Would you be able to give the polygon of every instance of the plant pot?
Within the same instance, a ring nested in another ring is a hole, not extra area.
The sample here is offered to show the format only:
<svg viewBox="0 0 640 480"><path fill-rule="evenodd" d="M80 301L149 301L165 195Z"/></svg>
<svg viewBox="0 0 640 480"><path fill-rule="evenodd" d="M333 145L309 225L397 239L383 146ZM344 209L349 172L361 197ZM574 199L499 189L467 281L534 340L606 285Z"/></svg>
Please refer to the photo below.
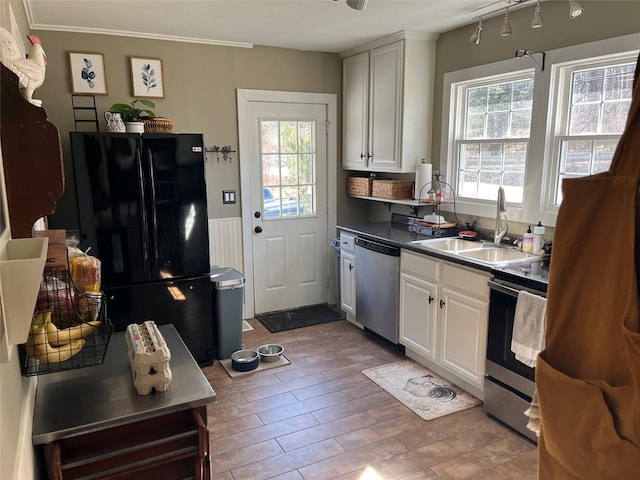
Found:
<svg viewBox="0 0 640 480"><path fill-rule="evenodd" d="M126 122L125 124L127 134L128 133L144 133L144 123L142 122Z"/></svg>

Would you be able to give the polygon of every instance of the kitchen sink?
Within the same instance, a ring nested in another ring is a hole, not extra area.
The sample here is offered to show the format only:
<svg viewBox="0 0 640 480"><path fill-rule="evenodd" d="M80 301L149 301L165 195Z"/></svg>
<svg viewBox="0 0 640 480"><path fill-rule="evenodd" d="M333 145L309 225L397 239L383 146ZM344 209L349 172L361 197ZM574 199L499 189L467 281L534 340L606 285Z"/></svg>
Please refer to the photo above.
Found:
<svg viewBox="0 0 640 480"><path fill-rule="evenodd" d="M541 258L537 255L527 253L507 247L497 246L493 244L467 240L456 237L450 237L448 238L427 239L423 240L411 241L410 244L433 250L491 266L505 265L525 261L529 259L533 260Z"/></svg>
<svg viewBox="0 0 640 480"><path fill-rule="evenodd" d="M498 247L485 247L480 249L456 252L458 256L494 265L539 258L537 255L535 255L511 249Z"/></svg>
<svg viewBox="0 0 640 480"><path fill-rule="evenodd" d="M414 244L440 251L444 251L448 252L459 251L482 248L482 244L478 242L466 240L459 238L440 238L436 239L429 239L410 242Z"/></svg>

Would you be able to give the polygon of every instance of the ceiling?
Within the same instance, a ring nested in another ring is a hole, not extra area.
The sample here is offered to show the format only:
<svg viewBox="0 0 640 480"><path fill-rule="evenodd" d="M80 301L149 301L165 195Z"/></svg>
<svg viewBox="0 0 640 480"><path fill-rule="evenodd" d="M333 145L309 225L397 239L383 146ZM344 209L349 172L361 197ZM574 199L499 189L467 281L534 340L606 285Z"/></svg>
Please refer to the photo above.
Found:
<svg viewBox="0 0 640 480"><path fill-rule="evenodd" d="M340 52L402 30L433 33L441 33L475 22L480 15L490 15L504 9L509 0L368 0L363 11L348 7L346 0L74 0L24 0L31 29L107 34L245 47L259 45L325 52ZM534 0L511 0L511 3L530 2Z"/></svg>

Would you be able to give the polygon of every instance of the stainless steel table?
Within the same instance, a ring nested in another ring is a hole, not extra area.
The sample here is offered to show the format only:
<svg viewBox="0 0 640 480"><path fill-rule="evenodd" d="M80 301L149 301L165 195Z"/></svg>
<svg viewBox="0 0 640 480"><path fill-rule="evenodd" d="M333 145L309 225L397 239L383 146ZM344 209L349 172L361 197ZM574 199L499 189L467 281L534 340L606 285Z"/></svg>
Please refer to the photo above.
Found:
<svg viewBox="0 0 640 480"><path fill-rule="evenodd" d="M159 327L169 347L172 357L170 362L173 378L166 392L158 392L143 396L138 394L133 384L124 333L120 332L112 334L103 364L74 370L44 375L38 378L32 437L34 446L45 443L107 429L180 411L203 406L216 400L216 394L176 331L173 325L163 325Z"/></svg>

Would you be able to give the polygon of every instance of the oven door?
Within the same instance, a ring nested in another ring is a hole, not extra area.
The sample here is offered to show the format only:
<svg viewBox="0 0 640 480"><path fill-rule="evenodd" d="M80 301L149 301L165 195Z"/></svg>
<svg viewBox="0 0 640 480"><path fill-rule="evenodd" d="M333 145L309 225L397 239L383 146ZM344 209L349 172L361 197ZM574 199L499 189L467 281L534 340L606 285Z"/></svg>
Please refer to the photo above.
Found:
<svg viewBox="0 0 640 480"><path fill-rule="evenodd" d="M517 360L511 349L511 344L516 304L519 291L524 290L537 295L546 296L545 292L529 289L501 280L489 280L490 294L488 329L486 374L530 401L534 391L535 369L528 366Z"/></svg>

